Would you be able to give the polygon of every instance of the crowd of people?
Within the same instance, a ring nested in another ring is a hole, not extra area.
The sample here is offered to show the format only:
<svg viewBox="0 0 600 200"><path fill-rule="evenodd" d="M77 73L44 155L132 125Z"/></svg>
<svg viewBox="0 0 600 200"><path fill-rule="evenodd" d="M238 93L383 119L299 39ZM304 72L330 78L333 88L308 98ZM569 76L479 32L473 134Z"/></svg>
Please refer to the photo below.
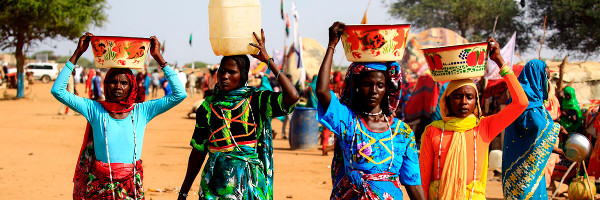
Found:
<svg viewBox="0 0 600 200"><path fill-rule="evenodd" d="M258 87L249 86L250 59L247 55L222 56L219 67L199 76L192 72L187 74L169 66L160 53L160 43L156 37L151 37L150 53L159 65L160 71L133 73L129 68L113 68L105 72L98 70L82 70L79 81L86 84L86 98L80 96L67 85L74 80L74 65L90 44L91 32L82 36L72 57L61 71L51 91L58 101L84 116L88 122L75 172L73 199L144 199L142 162L141 157L145 127L150 120L180 103L188 96L200 94L204 100L196 111L194 128L186 174L177 199L186 199L194 181L200 173L200 199L273 199L273 141L275 133L271 126L271 119L280 117L285 122L301 97L306 99L304 106L317 108L317 118L323 127L323 155L327 154L330 133L335 138L331 174L332 187L331 199L403 199L402 184L411 199L485 199L488 167L488 150L493 139L504 130L502 173L503 194L506 199L547 199L546 187L555 171L570 165L561 148L570 132L585 133L591 127L600 130L594 114L584 113L580 108L573 87L555 92L548 78L547 66L543 61L531 60L517 76L503 60L498 42L491 38L487 40L490 59L501 67L500 74L511 99L495 113L482 109L482 95L477 82L471 79L460 79L449 81L438 94L423 99L438 100L426 106L436 111L420 130L414 131L404 120L407 116L403 108L411 91L403 80L403 72L398 62L353 62L345 74L331 71L334 52L346 24L336 22L329 29L329 42L319 73L307 78L306 87L293 84L290 77L267 55L264 32L254 34L257 44L248 44L258 49L260 53L251 56L267 64L268 72L255 77L260 80ZM599 148L597 142L590 162L591 173L600 173ZM159 88L164 90L164 97L157 98ZM584 120L590 114L594 120ZM587 108L597 113L598 108ZM281 134L286 137L285 127Z"/></svg>

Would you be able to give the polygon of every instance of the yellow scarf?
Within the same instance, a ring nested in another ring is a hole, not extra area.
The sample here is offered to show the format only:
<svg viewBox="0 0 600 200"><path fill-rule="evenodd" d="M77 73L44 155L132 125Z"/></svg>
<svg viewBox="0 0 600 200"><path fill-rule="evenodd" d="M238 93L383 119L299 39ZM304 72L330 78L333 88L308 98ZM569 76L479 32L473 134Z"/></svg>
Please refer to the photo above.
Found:
<svg viewBox="0 0 600 200"><path fill-rule="evenodd" d="M481 112L479 102L476 103L476 108L474 113L464 118L460 118L449 116L449 108L447 108L445 98L455 90L463 86L471 86L477 88L471 79L463 79L461 80L454 80L449 83L448 87L440 99L440 109L443 120L434 121L430 125L442 130L454 131L453 135L440 177L440 181L435 181L430 185L429 196L429 200L438 199L448 200L453 199L466 199L471 197L470 192L474 187L472 199L485 199L485 182L473 181L467 185L467 154L465 132L478 126L479 119L478 118ZM483 170L481 180L485 180L487 172ZM487 158L484 162L484 165L487 165ZM478 95L475 96L478 100Z"/></svg>

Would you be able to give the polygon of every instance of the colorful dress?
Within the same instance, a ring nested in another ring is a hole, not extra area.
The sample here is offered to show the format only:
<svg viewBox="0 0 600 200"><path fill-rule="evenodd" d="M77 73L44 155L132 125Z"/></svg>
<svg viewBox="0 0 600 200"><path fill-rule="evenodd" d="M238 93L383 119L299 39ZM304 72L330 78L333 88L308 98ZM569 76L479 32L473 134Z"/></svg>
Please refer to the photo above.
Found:
<svg viewBox="0 0 600 200"><path fill-rule="evenodd" d="M547 194L544 170L549 159L561 126L554 122L550 114L544 105L544 101L548 99L548 88L546 71L544 62L539 60L532 60L525 65L518 79L522 86L529 101L527 109L509 126L505 130L502 165L502 173L503 192L505 199L548 199Z"/></svg>
<svg viewBox="0 0 600 200"><path fill-rule="evenodd" d="M271 118L285 115L291 111L293 107L286 108L282 102L283 94L269 91L256 90L252 87L244 87L237 90L222 93L217 90L217 94L208 97L197 110L196 126L190 144L196 150L209 153L209 157L204 167L202 174L200 193L202 199L273 199L273 156Z"/></svg>
<svg viewBox="0 0 600 200"><path fill-rule="evenodd" d="M68 61L59 74L53 86L51 91L56 99L84 116L88 122L83 143L77 165L74 180L74 199L112 199L113 191L116 199L144 199L142 184L143 176L141 161L141 155L145 130L147 123L156 116L179 104L187 96L183 87L177 78L171 67L167 66L163 68L169 82L173 84L175 90L172 94L162 98L134 104L137 93L137 86L133 74L128 75L131 86L130 94L127 98L129 114L123 119L115 119L111 117L109 112L120 109L120 105L114 106L118 103L104 101L100 102L76 96L65 89L74 65ZM112 72L108 71L107 77ZM107 163L111 163L110 169Z"/></svg>
<svg viewBox="0 0 600 200"><path fill-rule="evenodd" d="M441 120L435 121L425 128L421 141L421 150L419 159L422 179L423 190L429 199L479 199L485 199L485 193L487 173L488 150L490 142L504 129L522 113L528 105L528 101L517 79L514 74L508 74L503 77L507 83L511 96L514 97L514 101L497 114L486 117L481 117L481 109L478 101L473 115L464 118L450 117L450 111L445 100L453 91L463 86L477 87L471 79L455 80L451 81L439 100Z"/></svg>
<svg viewBox="0 0 600 200"><path fill-rule="evenodd" d="M384 132L373 132L365 124L364 120L353 112L349 107L341 103L334 93L330 90L331 98L328 110L324 111L319 104L318 111L318 118L322 124L335 133L337 140L335 153L332 168L333 189L330 199L402 199L402 192L399 185L419 185L421 181L418 157L415 142L414 134L407 124L395 118L389 120L389 129Z"/></svg>

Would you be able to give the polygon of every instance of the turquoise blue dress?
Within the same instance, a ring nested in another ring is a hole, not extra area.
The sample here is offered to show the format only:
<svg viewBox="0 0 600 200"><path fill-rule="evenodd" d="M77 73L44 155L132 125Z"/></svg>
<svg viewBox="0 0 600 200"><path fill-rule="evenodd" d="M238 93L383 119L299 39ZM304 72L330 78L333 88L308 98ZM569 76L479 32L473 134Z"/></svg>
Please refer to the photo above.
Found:
<svg viewBox="0 0 600 200"><path fill-rule="evenodd" d="M503 191L505 199L548 199L547 194L544 170L553 148L560 128L559 124L553 122L552 118L542 102L548 99L547 76L544 62L539 60L532 60L525 65L518 79L524 90L529 100L529 104L526 110L510 125L505 130L504 145L503 150L502 175Z"/></svg>
<svg viewBox="0 0 600 200"><path fill-rule="evenodd" d="M415 141L414 134L407 124L395 118L392 119L388 130L380 133L372 131L365 125L364 121L347 106L341 103L334 93L330 91L331 95L330 105L325 112L319 104L318 109L318 121L335 133L337 139L335 153L332 168L333 189L330 199L360 199L366 197L373 199L402 199L402 192L399 185L421 185L421 181L418 157Z"/></svg>

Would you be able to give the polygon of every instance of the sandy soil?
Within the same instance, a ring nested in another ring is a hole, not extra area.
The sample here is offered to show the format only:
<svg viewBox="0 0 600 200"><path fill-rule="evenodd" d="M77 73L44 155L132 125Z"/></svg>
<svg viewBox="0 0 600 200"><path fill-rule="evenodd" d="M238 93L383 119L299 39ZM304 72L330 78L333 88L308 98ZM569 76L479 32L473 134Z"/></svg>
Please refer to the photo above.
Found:
<svg viewBox="0 0 600 200"><path fill-rule="evenodd" d="M72 180L76 159L80 149L86 122L85 117L78 115L58 115L60 104L50 93L51 83L45 84L36 82L31 93L22 100L0 100L0 136L3 138L0 143L0 199L70 199L72 194ZM144 163L144 188L148 199L176 199L177 195L176 189L180 187L187 167L188 156L191 149L188 144L192 134L195 121L186 117L192 105L200 96L187 97L181 104L153 119L147 126L142 158ZM274 199L328 199L331 190L330 167L332 156L321 156L320 150L290 150L288 142L278 137L274 142L274 165L275 169L274 192ZM501 184L497 177L490 176L487 185L487 199L502 199ZM0 98L15 96L16 90L12 89L8 90L0 89ZM278 120L273 120L274 129L280 132L282 123ZM197 192L199 187L198 177L191 192ZM83 83L76 86L83 95ZM189 199L198 199L197 194L190 194Z"/></svg>

